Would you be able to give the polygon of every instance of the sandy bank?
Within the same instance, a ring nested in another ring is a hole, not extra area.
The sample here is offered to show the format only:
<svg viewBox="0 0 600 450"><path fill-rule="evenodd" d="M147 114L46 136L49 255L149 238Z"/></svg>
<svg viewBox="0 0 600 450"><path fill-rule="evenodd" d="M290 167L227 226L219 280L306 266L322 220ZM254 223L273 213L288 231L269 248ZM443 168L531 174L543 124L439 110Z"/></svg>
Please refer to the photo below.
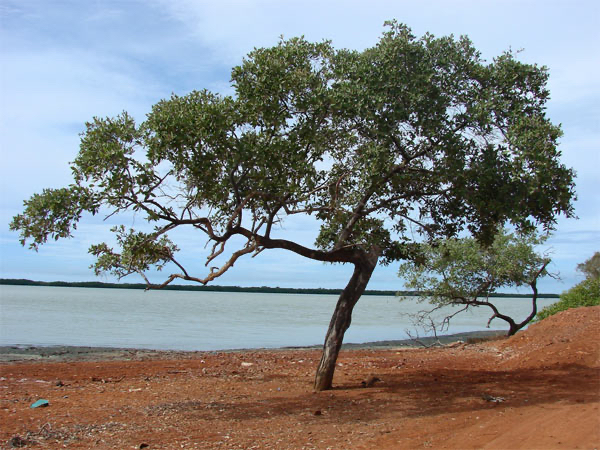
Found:
<svg viewBox="0 0 600 450"><path fill-rule="evenodd" d="M129 360L183 358L192 358L200 354L217 352L160 350L125 348L74 346L38 346L14 345L12 346L0 346L0 362L23 361L27 360L68 361L113 360ZM447 345L457 342L466 342L470 340L490 338L504 335L505 331L490 330L441 335L437 338L429 337L419 338L418 342L414 340L394 340L363 343L354 343L344 344L343 349L347 350L356 349L383 349L431 346L438 342L443 345ZM313 346L309 347L288 347L269 349L267 351L279 351L297 349L318 349L322 346ZM225 349L218 352L246 352L267 349L243 349L229 350Z"/></svg>

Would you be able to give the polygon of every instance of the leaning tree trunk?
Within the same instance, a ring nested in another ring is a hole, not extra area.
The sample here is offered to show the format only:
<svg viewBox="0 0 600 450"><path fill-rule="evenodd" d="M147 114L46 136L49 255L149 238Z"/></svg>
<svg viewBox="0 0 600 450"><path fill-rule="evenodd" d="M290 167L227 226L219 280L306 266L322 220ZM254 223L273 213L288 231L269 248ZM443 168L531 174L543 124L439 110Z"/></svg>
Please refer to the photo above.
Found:
<svg viewBox="0 0 600 450"><path fill-rule="evenodd" d="M341 348L345 332L349 327L351 323L352 312L354 307L364 292L377 263L377 256L370 256L355 264L355 268L352 276L349 282L340 295L333 314L326 336L321 359L316 374L314 388L317 391L327 390L331 388L338 355Z"/></svg>

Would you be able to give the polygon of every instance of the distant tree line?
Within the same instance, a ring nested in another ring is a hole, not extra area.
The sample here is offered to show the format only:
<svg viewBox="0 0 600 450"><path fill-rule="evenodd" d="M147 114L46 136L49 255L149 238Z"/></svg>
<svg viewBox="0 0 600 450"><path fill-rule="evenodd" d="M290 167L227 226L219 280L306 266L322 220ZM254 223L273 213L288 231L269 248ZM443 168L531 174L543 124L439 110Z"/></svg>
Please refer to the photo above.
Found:
<svg viewBox="0 0 600 450"><path fill-rule="evenodd" d="M232 292L263 293L296 294L329 295L339 295L342 289L310 288L301 288L269 287L265 286L257 287L226 286L214 285L198 286L200 285L185 285L173 284L165 287L166 290L187 291ZM52 281L53 282L36 281L25 279L0 279L0 285L44 286L55 287L105 288L120 289L147 289L147 285L140 283L110 283L94 281L78 282ZM393 296L421 296L421 292L413 291L369 290L363 295ZM529 295L510 293L494 293L494 297L527 298ZM545 298L559 298L559 294L540 294L539 296Z"/></svg>

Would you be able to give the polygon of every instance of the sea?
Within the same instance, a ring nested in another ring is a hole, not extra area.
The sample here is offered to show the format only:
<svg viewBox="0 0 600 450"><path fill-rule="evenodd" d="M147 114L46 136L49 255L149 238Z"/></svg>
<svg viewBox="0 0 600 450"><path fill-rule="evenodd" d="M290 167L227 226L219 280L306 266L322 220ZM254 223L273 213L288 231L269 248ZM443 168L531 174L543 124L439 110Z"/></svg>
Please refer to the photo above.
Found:
<svg viewBox="0 0 600 450"><path fill-rule="evenodd" d="M335 295L178 291L147 291L143 290L1 285L0 290L0 346L85 346L169 350L211 351L220 350L295 347L318 345L322 343L337 300ZM345 336L344 343L362 343L403 339L432 335L414 321L414 314L433 307L416 297L374 296L368 295L361 298L354 310L352 324ZM452 319L449 328L442 334L449 334L485 330L492 310L480 306L461 313ZM518 320L526 317L530 311L531 301L525 298L495 298L495 303L502 312ZM489 330L505 330L509 328L502 320L494 319ZM439 319L457 310L445 307L434 316ZM558 299L538 299L538 309L550 304Z"/></svg>

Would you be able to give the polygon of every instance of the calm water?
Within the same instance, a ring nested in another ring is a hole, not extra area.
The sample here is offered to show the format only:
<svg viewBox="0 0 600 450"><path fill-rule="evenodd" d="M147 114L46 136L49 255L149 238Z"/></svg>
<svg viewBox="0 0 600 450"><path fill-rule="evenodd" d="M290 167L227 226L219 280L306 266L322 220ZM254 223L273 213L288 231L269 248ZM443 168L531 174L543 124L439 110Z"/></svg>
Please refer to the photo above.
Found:
<svg viewBox="0 0 600 450"><path fill-rule="evenodd" d="M33 345L40 346L63 345L121 347L153 349L210 350L245 348L266 348L322 344L337 298L331 295L272 294L165 291L15 286L0 286L0 345ZM407 339L407 330L414 333L416 329L407 315L428 307L414 299L403 300L390 296L364 296L355 308L352 325L346 334L345 342L359 343L383 340ZM490 315L489 309L477 308L454 318L448 333L483 330ZM515 318L525 318L531 304L527 299L496 299L501 311ZM507 329L503 322L495 320L490 329ZM553 302L557 299L543 299L538 302L540 308ZM421 336L426 334L419 330Z"/></svg>

